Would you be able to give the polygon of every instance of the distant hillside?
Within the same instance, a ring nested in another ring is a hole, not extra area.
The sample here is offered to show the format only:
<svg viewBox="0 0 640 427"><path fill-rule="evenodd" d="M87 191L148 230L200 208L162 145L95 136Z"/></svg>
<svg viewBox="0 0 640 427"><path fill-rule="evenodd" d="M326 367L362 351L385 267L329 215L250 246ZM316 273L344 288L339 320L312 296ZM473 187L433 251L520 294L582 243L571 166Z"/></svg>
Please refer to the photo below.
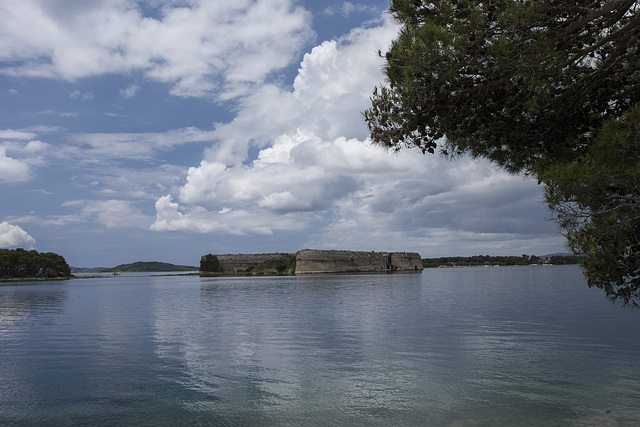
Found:
<svg viewBox="0 0 640 427"><path fill-rule="evenodd" d="M158 262L145 262L140 261L132 263L119 265L110 270L114 270L118 272L164 272L187 271L198 271L198 267L192 266L176 265L168 263Z"/></svg>

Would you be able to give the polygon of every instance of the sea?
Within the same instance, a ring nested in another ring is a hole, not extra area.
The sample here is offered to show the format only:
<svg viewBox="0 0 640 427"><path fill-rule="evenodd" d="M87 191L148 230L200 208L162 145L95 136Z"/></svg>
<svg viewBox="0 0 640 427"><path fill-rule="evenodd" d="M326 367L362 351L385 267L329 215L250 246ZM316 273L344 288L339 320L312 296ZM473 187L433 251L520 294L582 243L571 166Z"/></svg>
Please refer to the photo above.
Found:
<svg viewBox="0 0 640 427"><path fill-rule="evenodd" d="M125 275L51 282L4 283L0 288L0 426L506 426L640 426L640 312L609 302L601 290L588 287L578 266L532 266L430 269L410 274L237 277L200 277L196 275Z"/></svg>

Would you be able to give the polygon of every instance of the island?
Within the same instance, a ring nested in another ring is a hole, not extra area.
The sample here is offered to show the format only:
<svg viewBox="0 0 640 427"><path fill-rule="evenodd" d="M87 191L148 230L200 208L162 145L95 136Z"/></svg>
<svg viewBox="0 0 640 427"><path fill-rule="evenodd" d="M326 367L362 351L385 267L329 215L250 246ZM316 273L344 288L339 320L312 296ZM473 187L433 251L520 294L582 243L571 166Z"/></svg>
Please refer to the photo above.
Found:
<svg viewBox="0 0 640 427"><path fill-rule="evenodd" d="M71 278L71 270L63 256L51 252L41 253L34 250L26 250L22 248L15 249L0 249L0 281L27 280L41 280L64 279Z"/></svg>
<svg viewBox="0 0 640 427"><path fill-rule="evenodd" d="M137 261L137 262L126 264L121 264L108 270L120 272L187 272L196 271L199 269L194 266L179 265L155 261Z"/></svg>
<svg viewBox="0 0 640 427"><path fill-rule="evenodd" d="M179 265L169 263L154 261L139 261L131 263L125 264L120 264L114 267L103 267L83 268L73 267L71 271L74 273L135 273L158 272L194 272L198 271L198 267L193 266Z"/></svg>
<svg viewBox="0 0 640 427"><path fill-rule="evenodd" d="M419 272L423 270L422 259L418 253L410 252L389 252L303 249L294 254L286 253L240 254L208 254L201 257L200 272L206 274L250 274L254 275L263 274L318 274L343 273L380 273L403 272Z"/></svg>

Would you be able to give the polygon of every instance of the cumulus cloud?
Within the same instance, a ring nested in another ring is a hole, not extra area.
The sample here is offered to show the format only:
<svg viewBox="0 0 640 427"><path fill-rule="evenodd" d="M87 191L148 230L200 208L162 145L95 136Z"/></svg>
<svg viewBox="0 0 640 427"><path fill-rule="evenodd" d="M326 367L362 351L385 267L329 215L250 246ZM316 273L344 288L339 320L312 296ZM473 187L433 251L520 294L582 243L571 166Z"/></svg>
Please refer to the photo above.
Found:
<svg viewBox="0 0 640 427"><path fill-rule="evenodd" d="M339 137L366 139L367 133L360 113L367 105L373 86L381 81L381 63L377 55L378 49L386 49L398 28L387 18L378 26L366 29L357 28L338 40L326 41L305 54L293 84L293 91L269 84L262 85L238 101L239 109L236 117L230 123L217 123L214 136L218 143L205 153L205 161L222 163L226 165L239 165L246 163L249 146L262 147L272 145L278 136L294 133L301 127L324 140Z"/></svg>
<svg viewBox="0 0 640 427"><path fill-rule="evenodd" d="M6 148L1 146L0 147L0 180L7 182L23 182L31 179L31 172L29 166L26 162L10 157L6 153Z"/></svg>
<svg viewBox="0 0 640 427"><path fill-rule="evenodd" d="M35 140L25 143L19 140L33 135L25 132L4 131L0 131L0 141L3 136L18 139L18 141L8 141L0 142L0 181L13 183L24 182L31 180L33 176L32 166L41 166L44 162L43 154L48 149L48 144Z"/></svg>
<svg viewBox="0 0 640 427"><path fill-rule="evenodd" d="M36 240L20 227L4 221L0 223L0 248L14 248L21 247L30 249L34 247Z"/></svg>
<svg viewBox="0 0 640 427"><path fill-rule="evenodd" d="M218 123L212 137L216 140L199 166L190 168L175 201L168 194L156 202L157 218L151 229L240 234L262 234L288 228L307 230L307 246L365 249L377 248L402 250L413 248L425 251L433 245L441 247L470 240L478 242L472 249L498 250L500 245L518 248L525 242L537 242L541 245L558 240L553 226L540 220L547 214L535 183L501 172L486 162L463 158L455 162L409 150L393 154L369 143L360 112L367 107L372 88L382 80L378 49L385 50L397 31L393 23L383 18L377 26L356 29L338 40L325 41L305 54L291 91L272 85L263 85L241 99L238 114L231 123Z"/></svg>
<svg viewBox="0 0 640 427"><path fill-rule="evenodd" d="M228 99L245 93L254 84L263 82L272 72L287 66L312 35L309 13L291 0L265 0L226 2L195 0L187 2L166 1L153 15L145 14L151 4L140 1L108 0L97 2L64 2L56 0L23 0L19 2L1 2L0 18L4 24L0 30L0 60L7 64L0 71L6 75L54 78L59 78L71 81L100 74L140 72L150 79L173 85L170 93L180 96L201 96L215 93L220 99ZM73 94L80 99L87 94Z"/></svg>

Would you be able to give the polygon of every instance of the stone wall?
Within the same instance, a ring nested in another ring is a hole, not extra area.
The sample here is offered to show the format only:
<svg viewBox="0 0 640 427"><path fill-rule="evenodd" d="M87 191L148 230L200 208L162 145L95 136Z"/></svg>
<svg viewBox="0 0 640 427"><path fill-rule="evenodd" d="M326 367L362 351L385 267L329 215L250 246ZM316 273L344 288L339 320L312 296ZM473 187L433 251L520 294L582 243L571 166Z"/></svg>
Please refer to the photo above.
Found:
<svg viewBox="0 0 640 427"><path fill-rule="evenodd" d="M408 253L404 252L398 253L353 251L341 250L314 250L308 249L297 252L295 274L334 273L359 272L375 272L410 271L419 271L423 269L420 255L416 253Z"/></svg>
<svg viewBox="0 0 640 427"><path fill-rule="evenodd" d="M395 252L390 254L390 262L392 267L398 271L418 271L423 270L422 260L421 256L417 253L405 252Z"/></svg>
<svg viewBox="0 0 640 427"><path fill-rule="evenodd" d="M400 252L391 253L387 252L373 252L338 250L318 250L306 249L294 254L273 253L259 254L230 254L216 255L223 273L281 274L347 273L351 272L374 273L383 273L397 271L419 271L423 270L421 257L418 253ZM295 255L295 268L292 260Z"/></svg>

